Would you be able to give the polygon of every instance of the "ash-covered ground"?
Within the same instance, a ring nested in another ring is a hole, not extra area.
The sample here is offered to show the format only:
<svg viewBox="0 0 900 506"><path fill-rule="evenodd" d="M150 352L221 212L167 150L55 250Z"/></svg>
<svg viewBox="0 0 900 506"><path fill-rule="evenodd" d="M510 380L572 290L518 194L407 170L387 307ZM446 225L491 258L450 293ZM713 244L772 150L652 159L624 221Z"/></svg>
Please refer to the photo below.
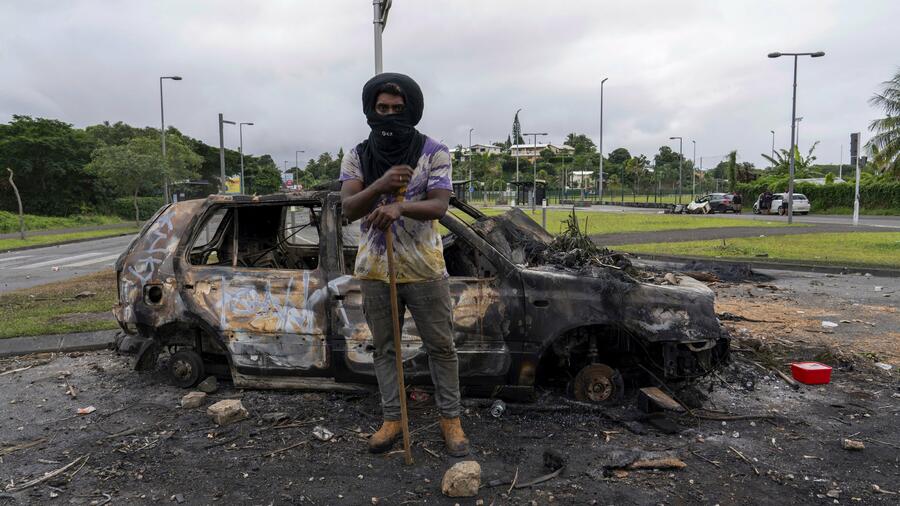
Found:
<svg viewBox="0 0 900 506"><path fill-rule="evenodd" d="M875 292L870 278L793 275L766 281L713 282L721 313L735 336L732 363L697 383L692 396L702 398L705 410L687 414L648 415L637 409L633 393L620 408L597 409L571 403L558 392L543 392L533 405L511 405L499 419L490 415L487 402L470 399L462 420L483 473L480 493L474 498L445 498L441 493L441 477L457 459L445 456L431 399L410 402L415 465L404 466L401 453L376 456L366 453L365 437L380 425L377 395L236 390L223 380L201 409L182 409L179 402L186 391L169 385L162 370L138 374L131 369L131 358L111 351L22 357L0 360L0 504L430 504L579 504L758 504L763 503L896 504L900 498L900 392L895 370L877 364L896 365L898 316L888 287ZM835 367L830 385L791 387L770 368L788 371L787 362L817 358ZM251 416L226 427L216 427L204 407L220 399L240 398ZM686 464L682 469L622 469L627 462L655 451ZM547 449L567 460L562 473L530 487L513 488L550 473L542 460ZM312 435L316 426L328 428L335 436L325 443ZM863 442L861 452L842 448L843 438ZM59 473L28 488L29 482L63 468ZM95 407L91 414L77 415L78 408ZM824 320L837 322L838 327L821 327Z"/></svg>

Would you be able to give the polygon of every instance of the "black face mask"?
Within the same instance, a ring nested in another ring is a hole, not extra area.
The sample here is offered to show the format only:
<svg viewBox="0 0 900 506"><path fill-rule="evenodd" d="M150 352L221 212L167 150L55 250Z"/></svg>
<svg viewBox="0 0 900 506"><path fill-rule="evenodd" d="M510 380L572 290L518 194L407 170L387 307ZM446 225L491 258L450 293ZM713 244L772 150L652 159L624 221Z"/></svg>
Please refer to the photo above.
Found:
<svg viewBox="0 0 900 506"><path fill-rule="evenodd" d="M392 166L406 164L415 167L421 155L425 140L425 136L418 132L415 127L421 118L423 110L423 98L421 90L415 81L403 74L386 73L375 76L364 85L362 96L364 113L371 129L368 139L357 146L365 185L368 186L378 179ZM404 111L396 114L382 115L375 111L375 102L383 86L388 83L392 83L400 89L404 100Z"/></svg>

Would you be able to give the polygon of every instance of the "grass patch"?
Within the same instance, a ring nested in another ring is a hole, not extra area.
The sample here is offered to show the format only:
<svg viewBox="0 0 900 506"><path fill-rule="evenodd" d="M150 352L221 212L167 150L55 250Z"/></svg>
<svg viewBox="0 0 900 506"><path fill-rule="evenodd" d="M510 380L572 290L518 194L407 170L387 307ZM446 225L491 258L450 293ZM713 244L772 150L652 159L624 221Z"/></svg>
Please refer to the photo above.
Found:
<svg viewBox="0 0 900 506"><path fill-rule="evenodd" d="M27 236L24 241L18 238L12 239L0 239L0 250L6 250L24 247L33 246L50 245L63 242L84 239L98 238L128 234L137 233L138 229L135 227L124 227L120 228L69 233L34 236Z"/></svg>
<svg viewBox="0 0 900 506"><path fill-rule="evenodd" d="M90 226L114 224L122 223L125 221L116 216L96 215L81 215L66 217L45 216L25 214L24 217L26 232L38 230L76 228ZM19 221L18 214L6 211L0 211L0 233L14 233L19 231Z"/></svg>
<svg viewBox="0 0 900 506"><path fill-rule="evenodd" d="M618 250L639 253L666 255L712 257L752 260L773 260L815 264L834 264L849 266L900 268L900 232L857 232L853 233L837 233L803 234L786 236L741 238L680 242L640 244L617 246Z"/></svg>
<svg viewBox="0 0 900 506"><path fill-rule="evenodd" d="M900 209L892 208L870 208L860 207L860 216L900 216ZM816 205L813 210L813 214L853 215L853 207L842 207L838 206L823 208L818 208Z"/></svg>
<svg viewBox="0 0 900 506"><path fill-rule="evenodd" d="M115 273L110 270L30 288L15 291L0 295L0 338L103 330L119 328L110 311L117 300ZM76 294L86 291L96 293L91 297L76 298Z"/></svg>
<svg viewBox="0 0 900 506"><path fill-rule="evenodd" d="M678 215L634 213L582 212L575 211L579 221L587 235L633 232L730 227L764 227L805 226L800 224L791 225L778 221L746 220L729 218L694 215ZM566 229L565 223L572 212L567 210L547 210L547 230L555 235ZM536 210L533 214L530 210L522 209L525 213L538 223L541 223L541 210ZM488 215L504 214L505 209L488 208L481 211ZM460 218L466 215L462 213L455 213ZM587 219L587 227L583 227Z"/></svg>

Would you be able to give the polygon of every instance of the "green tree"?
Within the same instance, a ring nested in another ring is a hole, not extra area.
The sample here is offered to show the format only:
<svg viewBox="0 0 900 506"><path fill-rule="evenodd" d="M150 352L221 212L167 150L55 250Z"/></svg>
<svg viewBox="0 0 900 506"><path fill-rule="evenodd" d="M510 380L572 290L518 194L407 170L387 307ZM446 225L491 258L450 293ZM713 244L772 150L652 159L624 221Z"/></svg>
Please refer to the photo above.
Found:
<svg viewBox="0 0 900 506"><path fill-rule="evenodd" d="M524 140L522 137L521 127L518 116L518 113L516 113L514 119L512 130L512 135L514 140L514 144L520 144L518 145L524 144Z"/></svg>
<svg viewBox="0 0 900 506"><path fill-rule="evenodd" d="M196 176L196 170L202 163L202 158L195 153L178 137L167 138L167 163L163 163L161 151L153 138L143 136L134 138L126 144L104 145L93 151L91 162L85 166L85 172L101 179L119 191L132 196L134 200L135 218L136 222L140 221L138 197L141 192L156 192L167 175L170 181L177 181Z"/></svg>
<svg viewBox="0 0 900 506"><path fill-rule="evenodd" d="M596 151L596 146L592 140L586 135L573 133L568 134L564 144L574 148L574 154L577 155L587 153L592 153Z"/></svg>
<svg viewBox="0 0 900 506"><path fill-rule="evenodd" d="M869 101L871 105L879 107L884 111L885 117L871 121L868 129L875 133L867 145L875 163L882 168L882 173L889 173L895 178L900 178L900 68L890 81L884 82L882 91L874 95Z"/></svg>
<svg viewBox="0 0 900 506"><path fill-rule="evenodd" d="M630 158L631 160L631 155L627 149L620 147L610 152L608 158L609 162L618 166L626 163Z"/></svg>
<svg viewBox="0 0 900 506"><path fill-rule="evenodd" d="M798 147L794 147L794 159L795 177L801 178L810 177L817 177L822 175L817 171L812 169L813 163L817 158L812 154L820 141L817 141L813 143L805 157L800 152ZM772 164L771 173L779 175L785 175L789 173L791 154L788 149L782 149L777 151L774 158L767 154L760 155Z"/></svg>
<svg viewBox="0 0 900 506"><path fill-rule="evenodd" d="M737 152L734 150L728 154L727 159L726 168L726 172L728 183L729 192L734 192L736 187L737 181L737 160L736 162Z"/></svg>

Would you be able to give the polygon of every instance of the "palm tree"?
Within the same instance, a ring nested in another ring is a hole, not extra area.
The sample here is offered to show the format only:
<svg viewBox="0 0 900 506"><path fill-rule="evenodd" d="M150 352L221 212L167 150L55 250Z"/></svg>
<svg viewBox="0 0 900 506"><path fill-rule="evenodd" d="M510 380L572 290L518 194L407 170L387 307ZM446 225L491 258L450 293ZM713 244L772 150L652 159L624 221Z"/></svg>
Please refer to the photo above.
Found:
<svg viewBox="0 0 900 506"><path fill-rule="evenodd" d="M869 126L869 131L876 132L867 145L876 165L884 168L885 173L889 173L900 179L900 68L892 79L883 83L884 87L881 93L877 93L868 101L871 105L881 107L886 115L885 118L873 120Z"/></svg>
<svg viewBox="0 0 900 506"><path fill-rule="evenodd" d="M795 169L797 177L808 177L818 174L814 171L809 170L816 159L813 153L820 141L816 141L811 146L805 158L796 146L794 151ZM766 154L760 155L772 164L772 172L776 174L787 174L789 170L790 159L791 155L789 150L785 149L780 149L774 158Z"/></svg>

